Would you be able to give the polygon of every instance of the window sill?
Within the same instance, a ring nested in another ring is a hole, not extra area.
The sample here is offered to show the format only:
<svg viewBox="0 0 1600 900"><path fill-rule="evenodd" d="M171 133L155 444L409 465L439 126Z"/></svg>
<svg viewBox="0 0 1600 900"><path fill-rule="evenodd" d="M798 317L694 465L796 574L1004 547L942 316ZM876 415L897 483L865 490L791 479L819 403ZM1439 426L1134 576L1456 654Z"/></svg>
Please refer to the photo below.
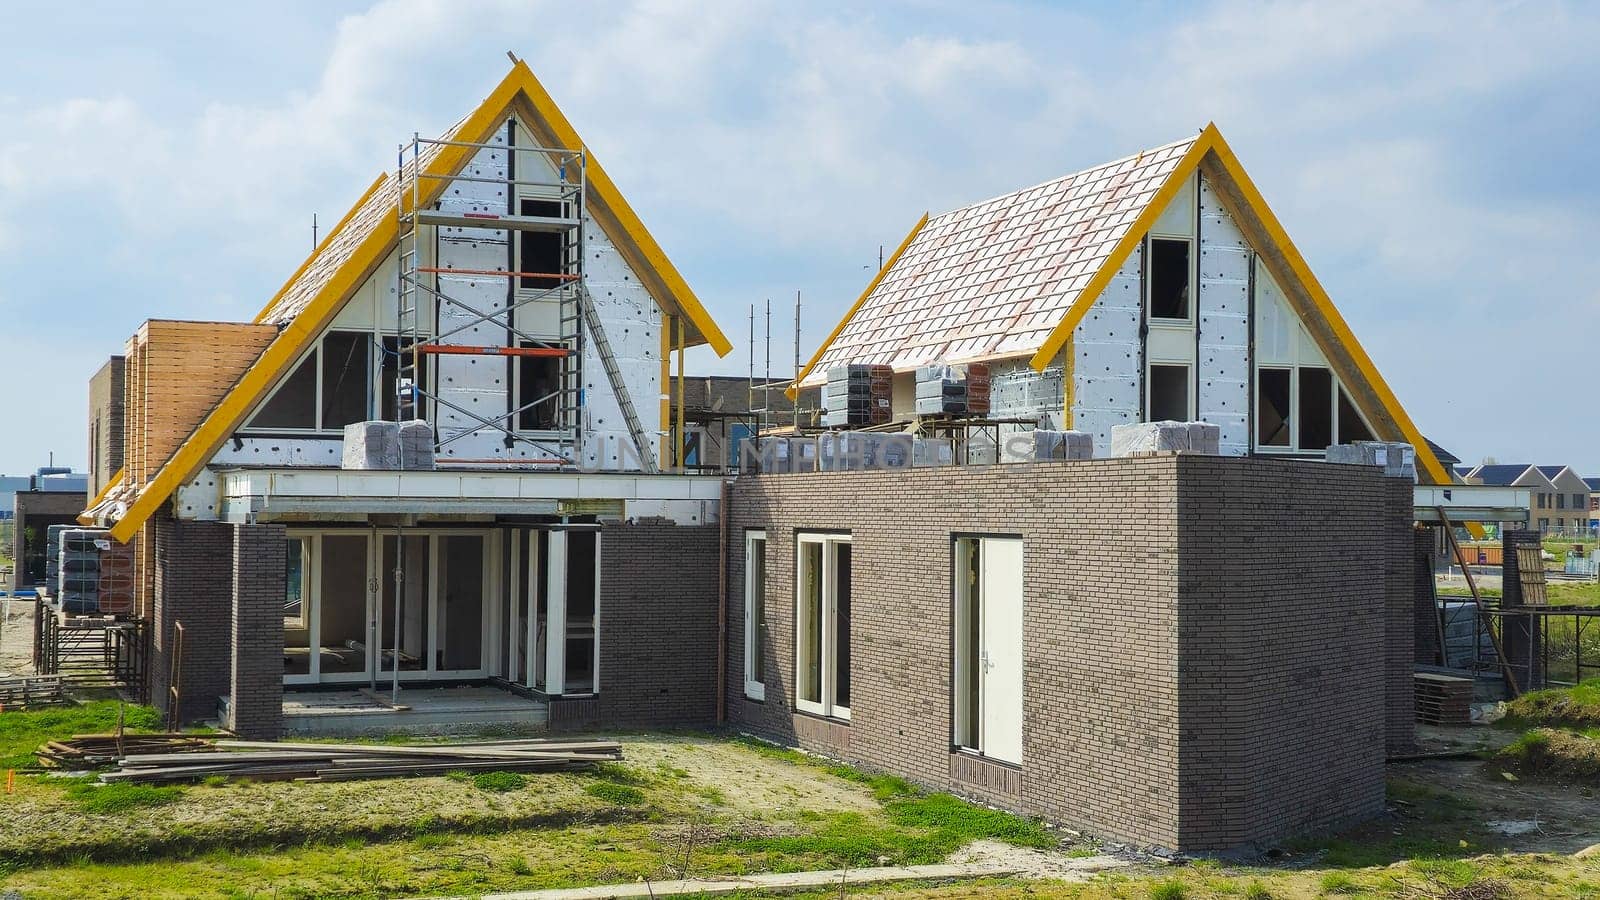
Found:
<svg viewBox="0 0 1600 900"><path fill-rule="evenodd" d="M793 714L815 720L848 727L851 723L850 719L827 715L797 708L792 710Z"/></svg>
<svg viewBox="0 0 1600 900"><path fill-rule="evenodd" d="M980 761L987 764L1002 767L1020 772L1023 768L1021 764L1008 761L988 756L975 749L953 745L950 750L952 755Z"/></svg>

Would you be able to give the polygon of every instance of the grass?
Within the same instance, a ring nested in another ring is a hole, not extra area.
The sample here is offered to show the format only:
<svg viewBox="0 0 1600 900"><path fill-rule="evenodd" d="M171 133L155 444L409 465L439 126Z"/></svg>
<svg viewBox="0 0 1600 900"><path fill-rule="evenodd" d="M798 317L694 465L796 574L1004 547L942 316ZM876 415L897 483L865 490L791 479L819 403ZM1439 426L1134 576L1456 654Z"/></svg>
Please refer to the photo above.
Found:
<svg viewBox="0 0 1600 900"><path fill-rule="evenodd" d="M617 806L643 806L646 801L646 796L643 791L635 787L606 781L597 781L585 786L584 791L591 796Z"/></svg>
<svg viewBox="0 0 1600 900"><path fill-rule="evenodd" d="M1487 763L1492 772L1508 771L1518 777L1586 783L1593 785L1600 784L1600 741L1588 735L1563 729L1535 728L1525 732L1516 740L1502 749Z"/></svg>
<svg viewBox="0 0 1600 900"><path fill-rule="evenodd" d="M135 809L165 805L176 801L183 795L182 787L121 783L104 784L88 779L72 782L66 789L66 796L87 812L100 815L119 813Z"/></svg>
<svg viewBox="0 0 1600 900"><path fill-rule="evenodd" d="M108 733L116 729L120 702L107 700L89 702L74 706L50 707L33 710L16 710L0 713L0 769L26 769L37 766L35 754L38 748L49 740L65 738L75 734ZM125 727L131 731L151 731L159 729L162 724L160 714L150 707L126 706Z"/></svg>
<svg viewBox="0 0 1600 900"><path fill-rule="evenodd" d="M1560 688L1529 692L1507 703L1502 721L1506 727L1526 728L1536 727L1600 728L1600 679L1591 679L1568 688Z"/></svg>
<svg viewBox="0 0 1600 900"><path fill-rule="evenodd" d="M478 774L473 779L473 784L480 790L499 793L505 793L524 789L528 783L528 778L524 775L512 772L493 771Z"/></svg>

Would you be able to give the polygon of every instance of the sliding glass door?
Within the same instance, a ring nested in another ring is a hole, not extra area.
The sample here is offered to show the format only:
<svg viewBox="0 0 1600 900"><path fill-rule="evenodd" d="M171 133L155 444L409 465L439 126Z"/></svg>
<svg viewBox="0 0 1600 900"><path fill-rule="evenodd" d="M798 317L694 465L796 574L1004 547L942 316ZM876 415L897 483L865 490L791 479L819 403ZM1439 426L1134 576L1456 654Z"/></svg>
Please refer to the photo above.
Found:
<svg viewBox="0 0 1600 900"><path fill-rule="evenodd" d="M584 696L598 693L599 680L600 533L597 529L566 528L531 530L526 546L525 588L521 602L521 614L525 620L527 652L519 667L524 672L523 685L553 696Z"/></svg>

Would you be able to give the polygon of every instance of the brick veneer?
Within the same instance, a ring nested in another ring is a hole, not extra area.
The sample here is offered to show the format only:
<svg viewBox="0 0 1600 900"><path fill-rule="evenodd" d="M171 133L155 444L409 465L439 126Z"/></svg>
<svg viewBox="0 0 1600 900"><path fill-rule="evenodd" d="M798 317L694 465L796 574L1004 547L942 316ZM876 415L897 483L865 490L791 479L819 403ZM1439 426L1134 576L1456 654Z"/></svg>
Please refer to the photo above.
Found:
<svg viewBox="0 0 1600 900"><path fill-rule="evenodd" d="M719 531L716 526L679 526L667 524L615 524L605 526L601 536L602 570L600 621L600 723L606 727L711 725L715 717Z"/></svg>
<svg viewBox="0 0 1600 900"><path fill-rule="evenodd" d="M216 716L218 699L229 692L232 644L230 638L233 585L233 527L222 523L179 521L164 514L153 520L145 532L154 534L155 575L152 620L151 684L153 705L165 711L167 706L174 624L181 622L184 628L180 686L182 702L181 717L185 721Z"/></svg>
<svg viewBox="0 0 1600 900"><path fill-rule="evenodd" d="M1025 465L740 477L732 490L728 671L729 714L736 726L1127 840L1186 849L1232 849L1375 814L1383 807L1386 570L1394 544L1385 479L1374 469L1303 461L1169 456ZM1024 758L1019 779L996 778L950 762L952 536L958 533L1021 534L1025 543ZM846 726L793 713L795 533L843 527L852 533L852 719ZM752 527L767 530L767 677L764 702L743 698L743 532Z"/></svg>
<svg viewBox="0 0 1600 900"><path fill-rule="evenodd" d="M284 622L287 540L283 525L250 525L232 525L232 568L230 638L232 662L229 683L231 728L242 737L253 739L276 739L282 727Z"/></svg>
<svg viewBox="0 0 1600 900"><path fill-rule="evenodd" d="M1387 560L1385 567L1385 687L1386 749L1391 755L1416 749L1415 714L1415 646L1416 614L1413 592L1414 570L1414 481L1410 478L1387 477L1384 482L1389 511L1384 525Z"/></svg>

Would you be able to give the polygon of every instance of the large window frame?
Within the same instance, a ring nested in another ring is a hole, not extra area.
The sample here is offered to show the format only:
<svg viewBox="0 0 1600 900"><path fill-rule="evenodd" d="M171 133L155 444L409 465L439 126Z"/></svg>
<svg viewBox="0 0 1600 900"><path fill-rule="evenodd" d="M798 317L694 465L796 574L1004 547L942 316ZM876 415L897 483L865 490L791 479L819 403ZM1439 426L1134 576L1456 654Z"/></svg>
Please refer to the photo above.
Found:
<svg viewBox="0 0 1600 900"><path fill-rule="evenodd" d="M765 700L765 641L768 631L765 612L766 562L767 536L765 530L750 530L745 532L744 581L744 693L747 699L761 701Z"/></svg>
<svg viewBox="0 0 1600 900"><path fill-rule="evenodd" d="M362 368L359 380L362 397L363 417L357 422L372 418L374 408L373 387L376 366L382 364L378 357L384 351L378 347L371 331L335 328L324 332L317 341L294 365L262 403L252 412L250 421L240 430L246 434L256 433L321 435L342 434L346 423L330 424L327 420L329 402L325 356L330 339L355 338L357 346L365 346L365 364ZM313 393L311 400L312 425L291 425L257 424L257 420L308 365L312 373Z"/></svg>
<svg viewBox="0 0 1600 900"><path fill-rule="evenodd" d="M1022 593L1026 551L1021 535L959 534L953 536L951 750L1014 766L1021 765L1024 744L1021 688L1024 676L1022 617L1024 604ZM998 597L990 594L1007 573L1016 576L1015 590L1004 590ZM1004 550L1000 563L990 564L990 554Z"/></svg>
<svg viewBox="0 0 1600 900"><path fill-rule="evenodd" d="M802 712L845 721L850 720L850 624L852 539L848 533L813 532L796 534L795 647L795 708ZM809 614L807 608L809 587L814 584L816 591L814 599L815 615ZM842 693L839 674L845 672ZM814 672L808 671L813 664L817 667Z"/></svg>

